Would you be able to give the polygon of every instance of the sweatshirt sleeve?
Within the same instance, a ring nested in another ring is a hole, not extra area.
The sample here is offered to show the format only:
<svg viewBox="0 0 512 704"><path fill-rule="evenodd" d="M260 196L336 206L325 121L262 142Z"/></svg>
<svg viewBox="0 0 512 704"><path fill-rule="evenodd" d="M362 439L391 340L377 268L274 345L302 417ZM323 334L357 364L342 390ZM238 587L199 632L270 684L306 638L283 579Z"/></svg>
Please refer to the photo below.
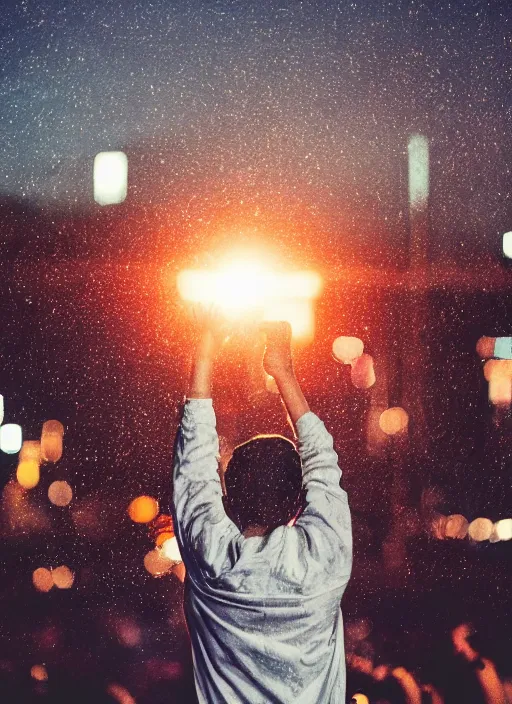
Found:
<svg viewBox="0 0 512 704"><path fill-rule="evenodd" d="M297 421L298 448L303 470L303 486L306 492L306 506L294 525L304 532L310 556L314 560L325 563L328 571L347 576L351 573L352 561L352 538L351 519L347 493L340 487L341 471L338 465L338 457L333 448L333 439L322 421L313 412L308 412Z"/></svg>
<svg viewBox="0 0 512 704"><path fill-rule="evenodd" d="M219 445L212 399L187 399L175 444L173 475L173 517L180 550L186 567L192 577L200 572L215 576L226 567L233 541L240 537L239 531L225 513L222 498L222 491L218 470Z"/></svg>

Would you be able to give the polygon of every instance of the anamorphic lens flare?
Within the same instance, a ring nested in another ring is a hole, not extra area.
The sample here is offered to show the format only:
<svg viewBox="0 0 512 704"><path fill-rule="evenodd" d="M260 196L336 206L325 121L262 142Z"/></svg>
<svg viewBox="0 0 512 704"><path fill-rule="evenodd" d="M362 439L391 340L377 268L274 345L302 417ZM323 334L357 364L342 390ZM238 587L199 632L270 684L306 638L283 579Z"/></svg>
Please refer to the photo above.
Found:
<svg viewBox="0 0 512 704"><path fill-rule="evenodd" d="M314 272L306 271L279 273L267 268L253 256L245 258L237 257L215 271L193 269L180 272L177 279L177 286L180 297L184 300L193 303L213 304L219 307L228 318L239 319L248 316L262 320L287 320L291 325L294 338L311 339L314 333L314 319L313 300L320 295L322 288L322 278Z"/></svg>

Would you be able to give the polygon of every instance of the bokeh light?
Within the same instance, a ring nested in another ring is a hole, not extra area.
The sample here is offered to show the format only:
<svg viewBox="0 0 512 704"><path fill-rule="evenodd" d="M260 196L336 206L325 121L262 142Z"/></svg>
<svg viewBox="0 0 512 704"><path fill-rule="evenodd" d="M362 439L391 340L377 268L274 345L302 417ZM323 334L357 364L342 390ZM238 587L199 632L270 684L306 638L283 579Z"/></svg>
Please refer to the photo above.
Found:
<svg viewBox="0 0 512 704"><path fill-rule="evenodd" d="M369 354L363 353L360 357L353 362L351 368L351 380L354 386L359 389L367 389L374 385L376 379L373 359Z"/></svg>
<svg viewBox="0 0 512 704"><path fill-rule="evenodd" d="M115 683L110 683L107 688L107 693L120 704L136 704L136 700L132 696L126 688L119 684Z"/></svg>
<svg viewBox="0 0 512 704"><path fill-rule="evenodd" d="M174 533L172 532L162 532L157 535L155 541L156 547L161 547L165 541L172 539L174 537Z"/></svg>
<svg viewBox="0 0 512 704"><path fill-rule="evenodd" d="M435 538L440 540L444 540L446 536L446 530L447 516L440 514L436 514L433 518L431 522L431 527L432 533Z"/></svg>
<svg viewBox="0 0 512 704"><path fill-rule="evenodd" d="M97 153L94 160L93 177L94 200L100 205L120 204L127 198L128 178L128 160L126 154L120 151L106 151Z"/></svg>
<svg viewBox="0 0 512 704"><path fill-rule="evenodd" d="M400 407L393 407L385 410L381 415L379 419L379 426L386 435L394 435L403 431L408 427L409 417L406 411Z"/></svg>
<svg viewBox="0 0 512 704"><path fill-rule="evenodd" d="M463 515L459 514L453 514L447 517L444 529L447 538L458 539L463 539L467 536L469 523Z"/></svg>
<svg viewBox="0 0 512 704"><path fill-rule="evenodd" d="M476 347L476 351L479 356L483 359L487 359L493 357L496 338L492 337L482 336L477 342Z"/></svg>
<svg viewBox="0 0 512 704"><path fill-rule="evenodd" d="M424 210L427 206L429 194L429 143L427 137L419 134L415 134L410 136L408 144L408 167L409 203L411 211L418 210Z"/></svg>
<svg viewBox="0 0 512 704"><path fill-rule="evenodd" d="M168 573L171 569L173 565L172 561L163 555L160 549L154 549L147 553L144 558L144 565L146 569L152 576L159 577Z"/></svg>
<svg viewBox="0 0 512 704"><path fill-rule="evenodd" d="M493 528L493 523L490 519L479 517L472 521L469 525L468 530L468 534L471 539L478 542L489 540L492 534Z"/></svg>
<svg viewBox="0 0 512 704"><path fill-rule="evenodd" d="M346 336L340 336L335 339L332 345L332 353L335 359L343 364L350 364L362 355L364 350L364 345L363 341L356 337Z"/></svg>
<svg viewBox="0 0 512 704"><path fill-rule="evenodd" d="M71 501L73 497L73 492L71 487L68 482L61 480L63 481L55 481L49 486L48 495L50 502L57 506L62 507L67 506Z"/></svg>
<svg viewBox="0 0 512 704"><path fill-rule="evenodd" d="M68 589L72 587L74 582L74 575L72 571L69 567L63 565L53 569L51 572L51 575L54 585L60 589Z"/></svg>
<svg viewBox="0 0 512 704"><path fill-rule="evenodd" d="M43 460L47 462L57 462L61 459L63 451L63 444L64 426L58 421L54 420L50 420L43 423L41 438L41 452Z"/></svg>
<svg viewBox="0 0 512 704"><path fill-rule="evenodd" d="M512 360L512 337L501 336L494 339L494 356L499 359L506 360Z"/></svg>
<svg viewBox="0 0 512 704"><path fill-rule="evenodd" d="M181 562L182 560L176 537L172 537L164 542L161 547L161 551L162 555L173 562Z"/></svg>
<svg viewBox="0 0 512 704"><path fill-rule="evenodd" d="M48 681L48 674L45 666L40 664L35 664L37 665L32 666L30 673L32 678L39 682Z"/></svg>
<svg viewBox="0 0 512 704"><path fill-rule="evenodd" d="M141 629L133 619L124 618L115 621L115 630L120 643L128 647L135 647L140 644L142 634Z"/></svg>
<svg viewBox="0 0 512 704"><path fill-rule="evenodd" d="M19 461L28 460L34 460L39 464L41 460L41 445L39 441L35 441L25 440L22 444L19 455Z"/></svg>
<svg viewBox="0 0 512 704"><path fill-rule="evenodd" d="M0 449L7 454L15 454L19 452L22 446L22 427L16 424L6 424L1 426L0 427Z"/></svg>
<svg viewBox="0 0 512 704"><path fill-rule="evenodd" d="M367 696L361 693L357 693L353 694L352 699L355 703L356 704L369 704L369 700Z"/></svg>
<svg viewBox="0 0 512 704"><path fill-rule="evenodd" d="M496 522L495 527L496 533L500 541L507 541L512 539L512 517L507 519L503 519Z"/></svg>
<svg viewBox="0 0 512 704"><path fill-rule="evenodd" d="M53 588L54 584L51 572L47 569L42 567L37 569L33 572L32 577L33 583L36 589L41 592L48 592Z"/></svg>
<svg viewBox="0 0 512 704"><path fill-rule="evenodd" d="M484 375L489 384L488 389L488 394L489 400L493 405L500 406L509 406L512 402L512 360L507 360L489 359L484 366Z"/></svg>
<svg viewBox="0 0 512 704"><path fill-rule="evenodd" d="M40 478L40 466L38 461L30 459L19 461L16 472L16 477L19 484L25 489L30 490L38 485Z"/></svg>
<svg viewBox="0 0 512 704"><path fill-rule="evenodd" d="M159 507L157 500L149 496L144 495L136 498L128 505L128 514L132 521L139 523L147 523L153 520L158 513Z"/></svg>
<svg viewBox="0 0 512 704"><path fill-rule="evenodd" d="M504 376L512 379L512 360L507 360L489 359L484 365L484 375L486 380L489 381L495 376Z"/></svg>
<svg viewBox="0 0 512 704"><path fill-rule="evenodd" d="M507 258L512 259L512 231L509 231L503 234L502 243L502 247L503 255Z"/></svg>

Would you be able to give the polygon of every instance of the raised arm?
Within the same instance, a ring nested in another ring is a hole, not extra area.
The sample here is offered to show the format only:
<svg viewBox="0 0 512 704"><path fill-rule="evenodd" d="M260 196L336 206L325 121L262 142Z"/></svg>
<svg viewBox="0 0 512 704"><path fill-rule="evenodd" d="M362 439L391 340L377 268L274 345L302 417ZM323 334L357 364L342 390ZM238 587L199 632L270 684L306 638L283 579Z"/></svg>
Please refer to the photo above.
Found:
<svg viewBox="0 0 512 704"><path fill-rule="evenodd" d="M291 351L291 329L288 323L265 323L262 329L268 337L263 362L266 373L274 377L290 419L293 424L298 440L298 450L301 458L303 473L303 485L306 491L306 506L294 526L304 531L310 555L337 575L347 579L350 574L352 562L352 540L350 511L346 492L340 487L341 471L338 465L338 457L333 447L333 439L323 423L310 409L293 370Z"/></svg>
<svg viewBox="0 0 512 704"><path fill-rule="evenodd" d="M216 311L199 310L196 340L193 353L192 368L183 414L176 438L174 453L173 482L173 515L181 553L190 575L199 577L199 571L213 575L224 569L228 547L232 540L240 534L225 513L222 498L222 490L218 473L218 461L219 445L211 394L212 372L216 356L227 333Z"/></svg>
<svg viewBox="0 0 512 704"><path fill-rule="evenodd" d="M294 428L298 420L306 413L311 410L304 396L299 383L294 373L291 350L291 325L287 322L281 321L279 322L270 322L262 324L261 329L266 335L266 346L263 361L263 366L267 374L273 377L278 387L282 399Z"/></svg>

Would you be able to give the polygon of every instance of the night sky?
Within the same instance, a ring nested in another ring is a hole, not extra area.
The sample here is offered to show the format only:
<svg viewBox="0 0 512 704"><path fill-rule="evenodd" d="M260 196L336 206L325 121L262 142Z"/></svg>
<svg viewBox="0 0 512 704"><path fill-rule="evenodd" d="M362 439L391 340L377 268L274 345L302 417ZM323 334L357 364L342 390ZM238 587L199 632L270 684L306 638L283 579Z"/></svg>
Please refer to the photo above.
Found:
<svg viewBox="0 0 512 704"><path fill-rule="evenodd" d="M2 79L0 87L0 120L2 135L0 190L43 204L89 205L92 200L91 168L93 156L100 150L163 148L165 153L165 198L184 210L191 196L183 187L184 174L196 185L195 207L205 196L201 188L210 177L226 198L254 199L257 207L272 207L263 193L278 190L301 205L306 216L325 231L333 232L355 220L356 239L362 236L361 217L388 238L403 225L407 207L406 147L408 135L419 130L431 140L432 248L438 254L471 246L484 251L510 224L511 75L509 6L506 2L376 2L181 2L123 3L82 1L67 4L55 1L19 2L4 2L0 44Z"/></svg>

